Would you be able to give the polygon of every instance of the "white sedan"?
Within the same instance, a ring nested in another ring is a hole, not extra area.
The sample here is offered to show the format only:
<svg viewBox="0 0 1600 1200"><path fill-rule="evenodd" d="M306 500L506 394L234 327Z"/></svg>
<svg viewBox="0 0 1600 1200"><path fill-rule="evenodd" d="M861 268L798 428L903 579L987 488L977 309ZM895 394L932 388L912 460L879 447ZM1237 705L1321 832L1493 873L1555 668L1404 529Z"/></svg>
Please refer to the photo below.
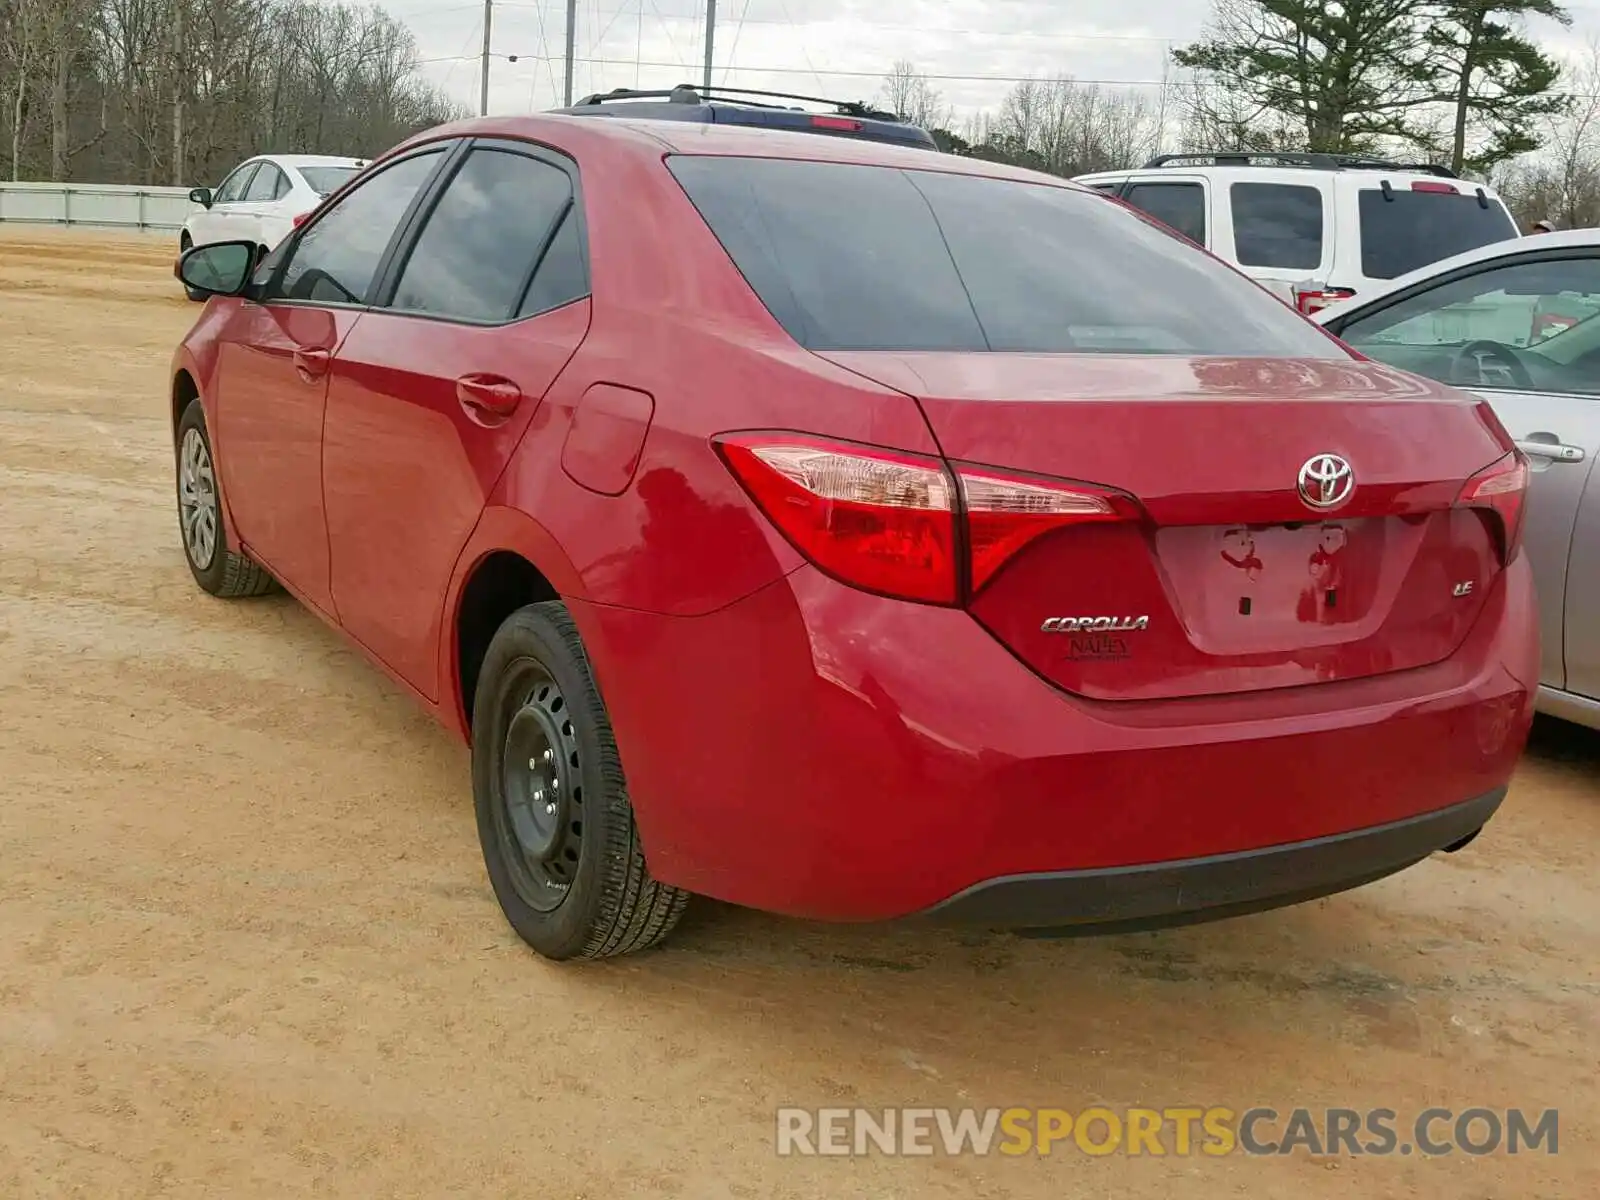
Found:
<svg viewBox="0 0 1600 1200"><path fill-rule="evenodd" d="M1312 318L1359 352L1403 370L1466 389L1486 399L1528 459L1531 476L1523 540L1533 569L1540 611L1543 658L1537 705L1541 710L1600 730L1600 473L1594 469L1600 454L1600 229L1581 229L1505 240L1440 261L1316 313Z"/></svg>
<svg viewBox="0 0 1600 1200"><path fill-rule="evenodd" d="M263 155L249 159L231 172L215 190L203 187L192 189L189 199L199 206L185 221L180 238L180 253L194 246L227 241L254 240L270 251L326 197L365 167L365 160L345 157L306 155Z"/></svg>

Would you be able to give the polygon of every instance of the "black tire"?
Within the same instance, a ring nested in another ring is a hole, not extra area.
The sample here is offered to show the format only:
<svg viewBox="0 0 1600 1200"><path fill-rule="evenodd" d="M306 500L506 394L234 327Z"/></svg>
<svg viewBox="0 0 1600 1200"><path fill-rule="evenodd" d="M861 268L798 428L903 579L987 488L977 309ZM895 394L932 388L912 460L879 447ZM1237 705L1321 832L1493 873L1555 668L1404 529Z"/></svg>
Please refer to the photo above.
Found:
<svg viewBox="0 0 1600 1200"><path fill-rule="evenodd" d="M184 285L184 290L189 301L202 302L207 299L207 294ZM192 248L193 244L189 234L185 233L180 236L180 256Z"/></svg>
<svg viewBox="0 0 1600 1200"><path fill-rule="evenodd" d="M473 708L472 769L477 821L487 872L503 912L516 933L539 954L554 960L597 959L641 951L661 941L679 924L690 894L652 880L646 866L613 733L574 622L563 603L553 601L528 606L511 613L492 639L480 671Z"/></svg>
<svg viewBox="0 0 1600 1200"><path fill-rule="evenodd" d="M228 544L226 529L221 517L220 485L201 403L196 398L187 405L178 424L175 441L175 479L180 539L188 565L196 581L204 591L222 598L238 598L264 595L276 589L276 581L264 568ZM187 467L185 457L190 448L191 435L196 436L203 451L205 468L209 472L212 531L209 554L195 545L190 535L189 520L195 504L204 505L205 487L191 484L191 504L186 508L185 491Z"/></svg>

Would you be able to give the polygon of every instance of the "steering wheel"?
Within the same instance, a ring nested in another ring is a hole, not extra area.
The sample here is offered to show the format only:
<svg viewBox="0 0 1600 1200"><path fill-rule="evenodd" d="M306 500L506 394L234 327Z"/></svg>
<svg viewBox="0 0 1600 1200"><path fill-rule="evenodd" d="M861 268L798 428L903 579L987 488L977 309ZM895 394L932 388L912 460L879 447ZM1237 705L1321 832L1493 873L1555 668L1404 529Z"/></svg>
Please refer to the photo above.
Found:
<svg viewBox="0 0 1600 1200"><path fill-rule="evenodd" d="M1533 383L1526 368L1510 348L1490 340L1478 339L1467 342L1456 351L1451 360L1449 373L1451 382L1458 386L1508 387L1520 389L1530 389Z"/></svg>

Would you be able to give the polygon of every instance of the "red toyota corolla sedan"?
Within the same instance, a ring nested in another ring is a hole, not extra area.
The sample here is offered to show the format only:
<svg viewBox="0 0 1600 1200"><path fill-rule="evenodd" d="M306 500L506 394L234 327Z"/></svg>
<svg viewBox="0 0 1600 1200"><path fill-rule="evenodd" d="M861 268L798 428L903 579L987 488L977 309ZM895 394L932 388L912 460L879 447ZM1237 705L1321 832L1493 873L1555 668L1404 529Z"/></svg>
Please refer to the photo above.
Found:
<svg viewBox="0 0 1600 1200"><path fill-rule="evenodd" d="M1518 545L1528 468L1485 403L1358 358L1252 282L1140 214L1062 180L972 160L806 133L548 116L466 122L421 134L370 166L263 261L244 243L193 250L177 269L212 297L173 360L171 404L183 544L199 586L217 596L257 595L278 583L346 635L472 747L473 786L486 869L509 922L540 953L559 959L633 952L668 934L692 893L802 917L861 922L922 914L998 927L1115 930L1214 918L1304 900L1379 878L1472 838L1497 809L1528 731L1538 661L1529 569Z"/></svg>

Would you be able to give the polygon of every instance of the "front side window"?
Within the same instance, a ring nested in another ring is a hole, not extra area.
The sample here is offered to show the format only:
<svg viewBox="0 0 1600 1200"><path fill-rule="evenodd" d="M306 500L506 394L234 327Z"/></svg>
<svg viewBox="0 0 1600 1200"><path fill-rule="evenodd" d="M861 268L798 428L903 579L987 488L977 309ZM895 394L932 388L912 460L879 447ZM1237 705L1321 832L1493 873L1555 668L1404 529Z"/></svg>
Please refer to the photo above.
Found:
<svg viewBox="0 0 1600 1200"><path fill-rule="evenodd" d="M1311 186L1255 183L1235 183L1229 188L1237 262L1244 266L1315 271L1323 260L1324 203L1322 190Z"/></svg>
<svg viewBox="0 0 1600 1200"><path fill-rule="evenodd" d="M390 307L395 310L477 322L505 321L518 313L542 254L574 200L573 187L565 170L522 154L492 149L473 150L443 191L403 267Z"/></svg>
<svg viewBox="0 0 1600 1200"><path fill-rule="evenodd" d="M1600 257L1510 263L1451 280L1347 323L1341 330L1342 339L1371 358L1454 385L1577 394L1600 393Z"/></svg>
<svg viewBox="0 0 1600 1200"><path fill-rule="evenodd" d="M241 200L258 167L258 163L252 162L244 165L228 176L219 187L213 198L213 203L229 203Z"/></svg>
<svg viewBox="0 0 1600 1200"><path fill-rule="evenodd" d="M1207 245L1206 198L1204 188L1198 183L1140 183L1131 186L1124 199L1131 205L1145 212L1200 245Z"/></svg>
<svg viewBox="0 0 1600 1200"><path fill-rule="evenodd" d="M730 157L672 156L669 167L753 290L793 339L812 350L842 350L1169 354L1194 356L1347 358L1341 348L1264 289L1137 213L1078 189L932 170Z"/></svg>
<svg viewBox="0 0 1600 1200"><path fill-rule="evenodd" d="M369 304L377 269L402 218L443 157L442 147L403 159L383 169L348 194L306 228L289 253L283 271L268 294L272 298L339 304Z"/></svg>

